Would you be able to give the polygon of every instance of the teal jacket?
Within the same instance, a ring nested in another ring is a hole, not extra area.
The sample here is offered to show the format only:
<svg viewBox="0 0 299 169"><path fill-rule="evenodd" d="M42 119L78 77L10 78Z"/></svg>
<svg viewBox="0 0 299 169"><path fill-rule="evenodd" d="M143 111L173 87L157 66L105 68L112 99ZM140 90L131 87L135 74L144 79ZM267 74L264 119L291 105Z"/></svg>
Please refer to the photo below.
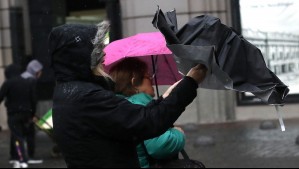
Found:
<svg viewBox="0 0 299 169"><path fill-rule="evenodd" d="M178 153L184 148L185 144L185 138L184 134L177 130L173 128L170 128L163 134L155 138L147 140L144 141L144 143L148 152L150 156L156 159L164 159L174 155ZM131 103L135 104L144 105L144 106L151 102L153 98L150 96L144 93L140 93L127 98ZM147 158L147 156L141 143L137 146L137 150L139 161L141 168L149 168L149 162Z"/></svg>

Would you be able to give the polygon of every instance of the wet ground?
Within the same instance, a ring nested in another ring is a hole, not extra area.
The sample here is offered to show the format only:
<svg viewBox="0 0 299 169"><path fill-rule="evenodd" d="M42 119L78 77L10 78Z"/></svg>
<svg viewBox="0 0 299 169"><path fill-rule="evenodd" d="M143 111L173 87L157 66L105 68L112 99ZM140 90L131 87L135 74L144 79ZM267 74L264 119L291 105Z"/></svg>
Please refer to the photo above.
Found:
<svg viewBox="0 0 299 169"><path fill-rule="evenodd" d="M294 119L292 120L285 120L286 131L282 132L279 127L269 130L261 130L260 127L261 121L234 122L235 123L198 125L191 124L183 126L186 132L187 143L186 141L186 150L190 157L201 161L205 164L207 168L299 168L299 145L296 145L296 139L299 135L299 119ZM62 158L53 158L51 155L51 150L54 145L51 139L44 132L38 132L37 139L37 155L45 160L42 165L34 165L29 167L40 168L64 168L66 166ZM12 167L8 164L8 132L0 132L0 168ZM274 121L274 123L278 125L278 121Z"/></svg>
<svg viewBox="0 0 299 169"><path fill-rule="evenodd" d="M299 120L290 120L285 121L286 127L286 131L282 132L279 127L277 129L269 130L263 130L259 129L261 122L257 121L232 123L213 125L204 125L198 126L196 131L190 132L187 133L187 151L191 157L202 161L209 168L299 168L299 146L295 144L296 138L299 134ZM195 142L200 135L213 137L215 145L197 147L193 146Z"/></svg>

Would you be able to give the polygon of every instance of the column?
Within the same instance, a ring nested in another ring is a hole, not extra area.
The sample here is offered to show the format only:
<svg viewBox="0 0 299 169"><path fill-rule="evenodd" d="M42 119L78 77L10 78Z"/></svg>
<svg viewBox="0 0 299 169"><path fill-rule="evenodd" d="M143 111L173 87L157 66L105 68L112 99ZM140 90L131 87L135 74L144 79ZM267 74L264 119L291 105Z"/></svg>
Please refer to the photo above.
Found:
<svg viewBox="0 0 299 169"><path fill-rule="evenodd" d="M10 34L11 36L10 23L9 21L10 15L9 9L11 1L7 0L1 0L0 3L0 84L2 85L5 79L4 74L4 70L6 65L8 65L13 62L12 61L12 54L11 39ZM6 109L3 103L2 102L0 109L0 125L1 125L3 129L7 129L7 122Z"/></svg>

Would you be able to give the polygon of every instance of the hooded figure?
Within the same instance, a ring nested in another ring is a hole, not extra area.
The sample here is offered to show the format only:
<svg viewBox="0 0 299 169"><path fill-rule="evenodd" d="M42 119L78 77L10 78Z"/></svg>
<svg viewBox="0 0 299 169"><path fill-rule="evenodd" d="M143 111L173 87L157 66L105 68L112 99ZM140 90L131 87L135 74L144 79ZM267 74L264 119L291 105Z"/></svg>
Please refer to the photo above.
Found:
<svg viewBox="0 0 299 169"><path fill-rule="evenodd" d="M5 105L7 109L8 117L8 124L11 131L12 137L11 142L13 143L12 145L11 160L15 161L15 167L21 166L26 167L28 162L32 162L32 160L28 161L34 157L35 150L35 146L34 135L35 137L34 125L32 121L35 115L36 105L37 104L36 89L37 78L41 75L41 72L43 65L36 60L33 60L28 64L26 72L21 75L15 75L15 71L11 72L7 72L7 79L3 84L0 91L0 104L5 98ZM25 139L27 142L28 148L25 148ZM20 149L22 153L18 153L18 152L17 147ZM20 143L16 148L16 142Z"/></svg>
<svg viewBox="0 0 299 169"><path fill-rule="evenodd" d="M35 79L39 77L37 76L41 76L39 74L43 68L43 66L40 62L36 60L32 60L28 65L26 70L25 72L21 74L22 78L26 79L30 78L34 78Z"/></svg>
<svg viewBox="0 0 299 169"><path fill-rule="evenodd" d="M28 64L27 69L25 72L20 75L15 75L15 73L13 72L7 72L8 78L3 84L1 88L0 95L0 101L2 101L5 97L6 99L6 104L5 104L8 110L9 115L19 114L20 116L20 112L27 112L31 114L35 114L36 98L36 85L37 79L41 74L42 69L43 67L41 63L36 60L33 60Z"/></svg>
<svg viewBox="0 0 299 169"><path fill-rule="evenodd" d="M204 77L204 71L200 66L191 70L192 75L187 76L172 90L171 94L167 97L167 93L159 99L152 102L148 106L133 105L125 99L115 95L110 85L111 80L106 75L102 69L103 53L103 40L108 30L107 21L97 26L90 25L68 24L54 28L49 36L49 50L57 82L55 89L53 100L53 117L54 133L55 139L62 152L68 167L139 167L136 149L136 145L143 140L155 137L165 132L177 119L195 97L198 84Z"/></svg>
<svg viewBox="0 0 299 169"><path fill-rule="evenodd" d="M5 70L4 74L6 79L8 79L19 76L22 72L22 67L20 65L16 64L12 64L10 65L5 68Z"/></svg>

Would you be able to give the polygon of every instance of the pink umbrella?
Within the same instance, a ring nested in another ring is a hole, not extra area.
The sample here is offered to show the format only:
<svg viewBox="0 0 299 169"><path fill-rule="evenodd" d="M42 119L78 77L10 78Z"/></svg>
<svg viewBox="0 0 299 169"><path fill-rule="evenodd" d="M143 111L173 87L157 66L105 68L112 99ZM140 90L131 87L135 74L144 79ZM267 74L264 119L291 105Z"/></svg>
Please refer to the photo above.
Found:
<svg viewBox="0 0 299 169"><path fill-rule="evenodd" d="M175 61L171 55L172 53L166 46L165 38L163 36L160 32L153 32L151 33L142 33L110 43L104 50L106 54L104 65L108 71L111 66L121 60L130 57L137 57L146 62L149 68L153 68L153 74L155 74L155 79L156 85L171 85L182 78L182 76L178 71Z"/></svg>

